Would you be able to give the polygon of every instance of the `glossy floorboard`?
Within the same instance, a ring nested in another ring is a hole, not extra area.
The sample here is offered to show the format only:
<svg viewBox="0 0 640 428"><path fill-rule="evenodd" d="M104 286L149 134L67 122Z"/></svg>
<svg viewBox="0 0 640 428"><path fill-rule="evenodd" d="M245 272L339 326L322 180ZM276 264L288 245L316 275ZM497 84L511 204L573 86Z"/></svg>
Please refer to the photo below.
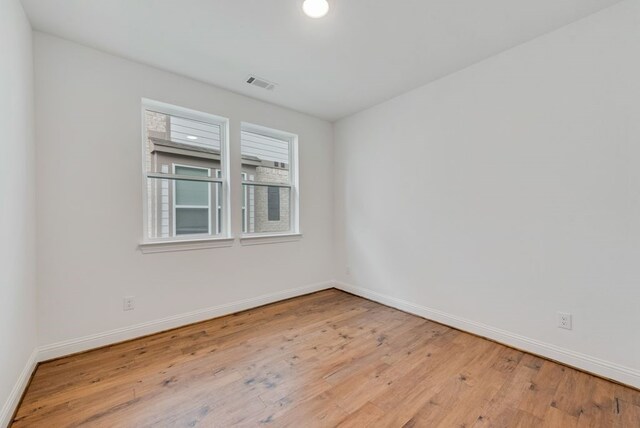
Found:
<svg viewBox="0 0 640 428"><path fill-rule="evenodd" d="M39 365L14 421L13 427L57 427L80 426L113 427L223 427L229 426L356 427L376 426L387 427L640 427L640 392L589 375L531 355L335 290L328 290Z"/></svg>

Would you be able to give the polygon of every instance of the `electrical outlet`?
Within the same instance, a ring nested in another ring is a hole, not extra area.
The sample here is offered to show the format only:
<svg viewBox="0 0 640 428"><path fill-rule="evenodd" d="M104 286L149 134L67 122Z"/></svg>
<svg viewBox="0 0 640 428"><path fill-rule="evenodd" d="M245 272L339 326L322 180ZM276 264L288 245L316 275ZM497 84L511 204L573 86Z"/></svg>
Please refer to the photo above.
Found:
<svg viewBox="0 0 640 428"><path fill-rule="evenodd" d="M346 266L345 271L346 275L350 275L351 274L351 270L349 266Z"/></svg>
<svg viewBox="0 0 640 428"><path fill-rule="evenodd" d="M572 314L563 312L559 312L557 313L558 317L558 327L561 328L571 330L572 328Z"/></svg>
<svg viewBox="0 0 640 428"><path fill-rule="evenodd" d="M129 311L134 310L135 306L135 297L133 296L127 296L123 298L123 310L125 311Z"/></svg>

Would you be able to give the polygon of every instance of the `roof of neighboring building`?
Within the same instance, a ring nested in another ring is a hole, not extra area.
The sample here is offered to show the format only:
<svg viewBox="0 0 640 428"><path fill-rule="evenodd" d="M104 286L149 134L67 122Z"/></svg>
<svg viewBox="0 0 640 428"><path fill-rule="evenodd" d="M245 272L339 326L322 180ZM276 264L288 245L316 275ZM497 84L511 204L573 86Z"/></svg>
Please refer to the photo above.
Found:
<svg viewBox="0 0 640 428"><path fill-rule="evenodd" d="M192 145L184 143L172 141L156 137L148 137L154 146L152 151L166 152L186 156L214 159L219 159L220 150L212 148L204 147L200 145ZM258 166L262 165L263 160L257 156L244 154L241 159L251 165Z"/></svg>
<svg viewBox="0 0 640 428"><path fill-rule="evenodd" d="M243 156L242 154L242 159L255 161L258 162L262 162L262 158L261 160L259 157L251 155L246 155L245 153Z"/></svg>
<svg viewBox="0 0 640 428"><path fill-rule="evenodd" d="M196 145L191 145L172 141L154 137L150 137L150 139L153 143L155 145L174 148L196 152L214 154L220 154L220 150Z"/></svg>

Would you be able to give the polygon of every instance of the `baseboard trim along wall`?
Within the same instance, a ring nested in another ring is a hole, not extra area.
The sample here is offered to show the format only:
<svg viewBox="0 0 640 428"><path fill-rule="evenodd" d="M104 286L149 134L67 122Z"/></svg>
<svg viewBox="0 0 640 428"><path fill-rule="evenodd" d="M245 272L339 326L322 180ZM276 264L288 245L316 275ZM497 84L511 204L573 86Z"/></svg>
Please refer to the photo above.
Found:
<svg viewBox="0 0 640 428"><path fill-rule="evenodd" d="M4 404L0 413L0 427L8 427L14 412L20 401L23 393L26 388L38 362L38 349L35 348L26 363L11 392L8 398Z"/></svg>
<svg viewBox="0 0 640 428"><path fill-rule="evenodd" d="M438 310L419 305L358 286L336 281L333 286L340 290L431 320L474 334L478 335L515 348L557 361L561 363L640 389L640 371L554 345L529 338L504 330L449 314Z"/></svg>
<svg viewBox="0 0 640 428"><path fill-rule="evenodd" d="M124 341L210 319L234 313L283 300L326 289L333 288L333 281L326 281L251 298L189 312L139 324L46 345L39 347L38 361L44 361Z"/></svg>

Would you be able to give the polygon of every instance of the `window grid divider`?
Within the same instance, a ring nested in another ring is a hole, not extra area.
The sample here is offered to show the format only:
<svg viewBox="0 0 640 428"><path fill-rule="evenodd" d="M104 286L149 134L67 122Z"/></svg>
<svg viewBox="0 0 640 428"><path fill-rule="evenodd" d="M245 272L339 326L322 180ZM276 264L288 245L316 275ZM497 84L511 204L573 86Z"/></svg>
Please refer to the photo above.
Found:
<svg viewBox="0 0 640 428"><path fill-rule="evenodd" d="M176 180L189 181L221 183L224 183L224 179L220 178L210 177L205 177L185 175L174 174L158 173L146 173L147 178Z"/></svg>

